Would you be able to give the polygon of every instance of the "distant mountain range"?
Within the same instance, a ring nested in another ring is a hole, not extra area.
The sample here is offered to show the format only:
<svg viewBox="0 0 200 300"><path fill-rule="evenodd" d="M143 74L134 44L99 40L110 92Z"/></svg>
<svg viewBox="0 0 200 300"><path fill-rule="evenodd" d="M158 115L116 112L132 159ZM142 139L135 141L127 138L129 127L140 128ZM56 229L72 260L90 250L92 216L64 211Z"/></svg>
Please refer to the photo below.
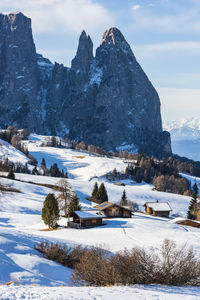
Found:
<svg viewBox="0 0 200 300"><path fill-rule="evenodd" d="M190 119L182 119L175 121L166 123L163 125L164 129L170 132L171 136L171 141L172 149L173 153L190 158L194 160L199 160L200 162L200 118L194 118Z"/></svg>

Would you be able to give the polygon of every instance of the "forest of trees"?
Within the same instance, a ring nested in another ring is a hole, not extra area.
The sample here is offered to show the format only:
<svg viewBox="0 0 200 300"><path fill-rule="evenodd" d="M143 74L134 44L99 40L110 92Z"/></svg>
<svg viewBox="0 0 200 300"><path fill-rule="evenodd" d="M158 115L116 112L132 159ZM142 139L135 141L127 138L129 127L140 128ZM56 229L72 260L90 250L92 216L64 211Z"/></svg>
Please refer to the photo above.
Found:
<svg viewBox="0 0 200 300"><path fill-rule="evenodd" d="M36 175L41 175L53 177L67 178L68 177L67 172L63 172L65 171L59 169L57 164L55 163L52 165L51 165L49 169L46 167L46 163L44 157L41 163L40 167L35 166L31 171L27 163L24 165L18 162L16 163L14 163L10 161L6 158L5 160L0 160L0 171L4 172L8 172L12 169L14 173L22 173Z"/></svg>
<svg viewBox="0 0 200 300"><path fill-rule="evenodd" d="M156 190L161 191L174 193L187 195L191 195L191 189L189 181L185 178L184 178L178 173L183 172L188 172L188 168L194 168L194 166L190 166L185 162L180 162L176 159L171 157L160 160L140 154L137 155L137 161L135 158L134 162L129 162L126 168L124 173L118 172L115 168L112 172L105 175L108 180L117 180L130 179L140 183L143 181L147 183L153 183ZM189 171L193 172L192 170Z"/></svg>

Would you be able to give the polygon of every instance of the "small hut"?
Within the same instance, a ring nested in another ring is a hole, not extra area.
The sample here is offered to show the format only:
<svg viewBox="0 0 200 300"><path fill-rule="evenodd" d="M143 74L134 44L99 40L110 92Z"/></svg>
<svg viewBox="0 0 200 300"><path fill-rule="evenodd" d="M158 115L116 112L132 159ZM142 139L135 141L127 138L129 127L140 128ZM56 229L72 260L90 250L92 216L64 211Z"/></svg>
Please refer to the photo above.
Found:
<svg viewBox="0 0 200 300"><path fill-rule="evenodd" d="M183 218L181 217L177 217L179 218L172 219L170 222L170 223L182 225L187 226L193 227L200 228L200 223L197 222L193 220Z"/></svg>
<svg viewBox="0 0 200 300"><path fill-rule="evenodd" d="M167 217L168 219L170 211L172 211L172 210L168 202L147 202L144 204L145 208L145 213L150 215L162 217Z"/></svg>
<svg viewBox="0 0 200 300"><path fill-rule="evenodd" d="M100 204L95 206L94 208L98 210L108 217L116 217L131 218L132 214L132 210L130 208L121 206L115 203L108 202L104 202Z"/></svg>
<svg viewBox="0 0 200 300"><path fill-rule="evenodd" d="M71 221L68 222L68 226L72 228L89 228L102 225L102 219L106 217L103 213L101 213L97 210L81 210L79 211L73 211L71 214L71 215L73 219L72 223Z"/></svg>

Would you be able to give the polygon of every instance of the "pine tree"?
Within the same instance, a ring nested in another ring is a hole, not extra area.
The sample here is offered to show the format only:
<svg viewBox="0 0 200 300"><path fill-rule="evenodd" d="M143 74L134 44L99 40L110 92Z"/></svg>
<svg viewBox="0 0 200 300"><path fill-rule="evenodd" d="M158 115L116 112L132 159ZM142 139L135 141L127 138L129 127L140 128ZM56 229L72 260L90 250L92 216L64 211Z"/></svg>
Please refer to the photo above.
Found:
<svg viewBox="0 0 200 300"><path fill-rule="evenodd" d="M8 173L7 177L10 179L14 179L13 180L15 179L15 175L13 169L14 168L11 168Z"/></svg>
<svg viewBox="0 0 200 300"><path fill-rule="evenodd" d="M39 173L36 166L35 166L32 171L32 174L35 175L39 175Z"/></svg>
<svg viewBox="0 0 200 300"><path fill-rule="evenodd" d="M92 193L92 197L95 198L97 197L98 190L98 186L97 182L95 182Z"/></svg>
<svg viewBox="0 0 200 300"><path fill-rule="evenodd" d="M124 189L121 199L120 204L122 206L126 206L128 201L127 199L126 192Z"/></svg>
<svg viewBox="0 0 200 300"><path fill-rule="evenodd" d="M100 203L108 201L108 197L106 189L103 182L102 184L101 182L101 184L98 190L96 198L98 202L99 203Z"/></svg>
<svg viewBox="0 0 200 300"><path fill-rule="evenodd" d="M59 218L59 210L57 201L54 194L48 194L45 199L42 210L42 219L46 225L48 225L49 228L54 228L56 225Z"/></svg>
<svg viewBox="0 0 200 300"><path fill-rule="evenodd" d="M79 200L79 199L76 194L74 195L73 195L69 204L68 209L68 213L70 216L72 212L77 210L81 210L81 206Z"/></svg>
<svg viewBox="0 0 200 300"><path fill-rule="evenodd" d="M188 212L187 216L189 220L190 219L194 220L196 217L194 213L197 203L198 189L196 182L195 183L193 186L193 189L192 198L190 202L189 209L188 207Z"/></svg>
<svg viewBox="0 0 200 300"><path fill-rule="evenodd" d="M57 163L54 163L50 168L49 170L50 174L50 176L55 177L60 177L61 175L61 173L58 167Z"/></svg>
<svg viewBox="0 0 200 300"><path fill-rule="evenodd" d="M47 175L48 170L46 166L46 162L44 158L43 157L41 163L40 168L42 169L42 173L44 176Z"/></svg>
<svg viewBox="0 0 200 300"><path fill-rule="evenodd" d="M43 157L41 163L40 167L42 168L46 168L46 163L44 158Z"/></svg>

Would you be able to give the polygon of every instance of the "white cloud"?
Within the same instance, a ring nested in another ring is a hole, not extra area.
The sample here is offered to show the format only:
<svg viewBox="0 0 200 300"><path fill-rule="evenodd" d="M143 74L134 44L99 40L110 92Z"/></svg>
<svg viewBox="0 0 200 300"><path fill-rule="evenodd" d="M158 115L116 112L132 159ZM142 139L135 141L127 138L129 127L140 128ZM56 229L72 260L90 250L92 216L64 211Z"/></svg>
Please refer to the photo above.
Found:
<svg viewBox="0 0 200 300"><path fill-rule="evenodd" d="M200 1L188 0L181 0L181 6L179 1L170 0L164 1L166 0L155 0L154 5L144 5L142 10L137 10L133 15L133 23L134 27L141 28L147 30L153 30L154 32L177 33L183 33L200 32L200 23L199 19L200 7Z"/></svg>
<svg viewBox="0 0 200 300"><path fill-rule="evenodd" d="M101 28L103 31L106 27L113 26L114 21L114 17L100 4L96 3L92 0L14 0L1 0L1 10L13 12L14 11L21 11L26 15L32 18L33 24L33 32L64 32L79 33L84 29L85 29L92 33Z"/></svg>
<svg viewBox="0 0 200 300"><path fill-rule="evenodd" d="M142 7L139 5L134 5L130 8L133 10L136 10Z"/></svg>
<svg viewBox="0 0 200 300"><path fill-rule="evenodd" d="M184 42L170 42L160 43L141 45L136 45L133 47L133 51L137 54L137 53L142 57L152 57L158 54L159 53L163 53L165 52L170 53L172 52L178 54L176 53L182 54L180 53L200 54L200 42L186 41L187 42L183 41Z"/></svg>

